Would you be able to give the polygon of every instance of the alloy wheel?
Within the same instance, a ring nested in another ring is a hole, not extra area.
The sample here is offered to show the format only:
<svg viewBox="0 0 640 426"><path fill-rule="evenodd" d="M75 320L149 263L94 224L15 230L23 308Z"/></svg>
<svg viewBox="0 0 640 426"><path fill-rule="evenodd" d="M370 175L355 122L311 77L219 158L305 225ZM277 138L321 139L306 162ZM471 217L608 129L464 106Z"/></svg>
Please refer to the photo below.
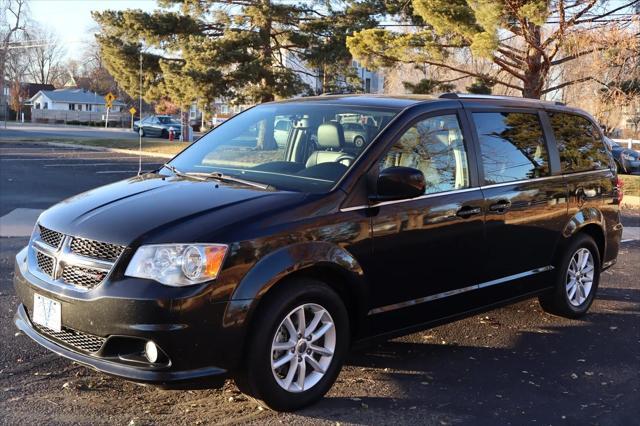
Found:
<svg viewBox="0 0 640 426"><path fill-rule="evenodd" d="M305 391L316 385L324 376L332 362L336 346L336 333L334 321L328 311L320 305L310 303L301 305L292 310L281 322L272 341L271 354L271 366L273 374L279 386L289 392L296 393Z"/></svg>
<svg viewBox="0 0 640 426"><path fill-rule="evenodd" d="M594 258L590 250L583 248L579 248L573 255L569 264L566 280L566 292L570 303L574 306L580 306L586 301L590 294L593 285L595 268Z"/></svg>

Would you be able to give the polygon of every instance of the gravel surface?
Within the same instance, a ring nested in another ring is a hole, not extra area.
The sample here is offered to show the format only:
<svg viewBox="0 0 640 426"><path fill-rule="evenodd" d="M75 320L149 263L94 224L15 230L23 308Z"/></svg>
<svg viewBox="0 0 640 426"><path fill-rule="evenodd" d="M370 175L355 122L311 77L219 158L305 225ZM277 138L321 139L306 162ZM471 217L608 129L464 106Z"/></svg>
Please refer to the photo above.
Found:
<svg viewBox="0 0 640 426"><path fill-rule="evenodd" d="M119 424L123 425L152 424L370 424L569 425L637 425L640 418L640 256L640 240L623 243L617 265L603 274L597 299L588 315L580 320L561 319L542 312L536 300L531 300L422 332L384 342L353 352L334 387L322 402L296 413L275 413L240 394L232 382L217 390L171 391L142 386L104 375L73 363L43 349L24 336L17 336L12 319L18 303L12 285L14 255L27 243L27 238L0 238L0 424ZM626 212L623 222L626 226L640 226L640 213ZM1 201L13 186L4 186Z"/></svg>

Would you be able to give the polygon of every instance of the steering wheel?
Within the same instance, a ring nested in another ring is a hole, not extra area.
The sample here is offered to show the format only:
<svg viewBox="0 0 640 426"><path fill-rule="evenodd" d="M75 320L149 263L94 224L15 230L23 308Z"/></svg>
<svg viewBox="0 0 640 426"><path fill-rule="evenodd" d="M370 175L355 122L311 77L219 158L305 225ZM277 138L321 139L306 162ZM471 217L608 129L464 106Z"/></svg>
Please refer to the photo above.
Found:
<svg viewBox="0 0 640 426"><path fill-rule="evenodd" d="M355 159L352 155L348 154L343 154L336 159L335 162L338 163L342 164L348 167L350 166Z"/></svg>

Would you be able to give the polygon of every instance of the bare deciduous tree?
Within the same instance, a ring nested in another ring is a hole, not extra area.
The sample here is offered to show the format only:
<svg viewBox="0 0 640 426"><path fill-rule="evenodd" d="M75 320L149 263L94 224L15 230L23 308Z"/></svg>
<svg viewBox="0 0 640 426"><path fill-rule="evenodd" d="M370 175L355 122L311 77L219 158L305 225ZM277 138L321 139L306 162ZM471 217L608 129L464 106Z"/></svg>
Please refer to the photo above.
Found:
<svg viewBox="0 0 640 426"><path fill-rule="evenodd" d="M24 32L25 28L27 9L26 4L28 0L0 0L0 98L4 92L6 65L10 55L12 41Z"/></svg>
<svg viewBox="0 0 640 426"><path fill-rule="evenodd" d="M61 78L66 80L67 73L63 65L63 60L65 56L66 50L53 31L46 29L29 30L29 38L34 41L33 45L27 51L26 55L28 63L28 73L32 82L40 84L55 84Z"/></svg>

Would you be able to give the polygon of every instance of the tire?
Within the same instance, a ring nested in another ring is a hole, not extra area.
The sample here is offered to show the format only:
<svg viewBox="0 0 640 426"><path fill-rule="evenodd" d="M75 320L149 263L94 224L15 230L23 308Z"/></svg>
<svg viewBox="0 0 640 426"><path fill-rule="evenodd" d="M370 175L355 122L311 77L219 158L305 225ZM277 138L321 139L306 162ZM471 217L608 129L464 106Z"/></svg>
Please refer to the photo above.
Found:
<svg viewBox="0 0 640 426"><path fill-rule="evenodd" d="M593 239L585 234L577 234L569 244L559 264L555 287L553 291L539 297L540 306L547 312L569 318L578 318L586 314L595 297L599 283L601 262L598 248ZM584 268L576 263L581 260L586 262ZM577 281L571 278L577 271L579 277Z"/></svg>
<svg viewBox="0 0 640 426"><path fill-rule="evenodd" d="M320 400L332 386L340 372L349 344L349 323L347 311L340 297L328 286L320 281L309 279L295 279L282 284L266 297L255 314L254 326L251 331L246 347L244 368L235 374L235 381L241 391L259 400L272 409L279 411L294 411ZM307 331L316 324L310 336L322 333L322 337L312 340L299 335L291 336L289 325L293 327L294 332L298 331L300 308L304 314ZM300 380L301 363L304 367L304 380ZM277 342L282 350L273 347ZM317 314L319 321L313 321ZM291 320L291 324L287 324L287 318ZM322 350L323 355L315 350ZM313 366L310 359L315 361Z"/></svg>
<svg viewBox="0 0 640 426"><path fill-rule="evenodd" d="M145 135L144 129L141 127L140 127L138 132L141 137L144 137Z"/></svg>
<svg viewBox="0 0 640 426"><path fill-rule="evenodd" d="M354 144L357 148L361 148L363 147L365 142L364 138L360 136L356 136L354 139Z"/></svg>
<svg viewBox="0 0 640 426"><path fill-rule="evenodd" d="M169 137L169 133L166 129L162 129L161 132L160 138L164 138L168 139Z"/></svg>
<svg viewBox="0 0 640 426"><path fill-rule="evenodd" d="M615 161L616 166L618 175L619 174L626 174L626 171L622 165L617 161Z"/></svg>

